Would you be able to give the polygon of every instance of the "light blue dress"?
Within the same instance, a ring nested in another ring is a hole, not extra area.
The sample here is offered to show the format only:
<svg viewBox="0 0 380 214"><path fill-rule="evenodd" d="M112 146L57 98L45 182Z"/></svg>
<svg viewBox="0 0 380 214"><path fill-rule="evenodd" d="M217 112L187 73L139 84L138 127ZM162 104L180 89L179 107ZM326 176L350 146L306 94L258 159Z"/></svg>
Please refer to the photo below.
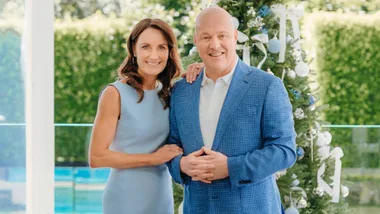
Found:
<svg viewBox="0 0 380 214"><path fill-rule="evenodd" d="M111 171L106 185L103 197L103 214L170 214L174 213L174 207L171 178L168 171L167 166L164 164L153 167L145 167L130 169L111 169ZM121 109L120 118L118 122L114 139L110 147L111 150L129 154L145 154L152 153L164 143L169 133L169 112L168 108L164 110L163 105L156 93L163 87L161 85L157 88L153 90L145 90L142 102L137 103L139 97L134 88L126 84L117 81L111 84L119 91L121 102Z"/></svg>

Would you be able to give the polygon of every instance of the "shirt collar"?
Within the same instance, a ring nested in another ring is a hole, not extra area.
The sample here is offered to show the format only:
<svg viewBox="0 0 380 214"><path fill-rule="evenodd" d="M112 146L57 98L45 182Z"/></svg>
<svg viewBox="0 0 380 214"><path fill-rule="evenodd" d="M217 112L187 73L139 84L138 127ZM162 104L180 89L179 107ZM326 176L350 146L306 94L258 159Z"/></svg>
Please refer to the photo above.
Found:
<svg viewBox="0 0 380 214"><path fill-rule="evenodd" d="M219 78L222 78L227 85L231 85L230 84L232 80L232 77L237 65L238 61L238 57L236 55L236 59L235 64L231 71L227 74L224 76ZM201 84L202 87L206 82L207 80L212 81L211 79L207 77L206 68L205 66L204 69L204 73L203 78Z"/></svg>

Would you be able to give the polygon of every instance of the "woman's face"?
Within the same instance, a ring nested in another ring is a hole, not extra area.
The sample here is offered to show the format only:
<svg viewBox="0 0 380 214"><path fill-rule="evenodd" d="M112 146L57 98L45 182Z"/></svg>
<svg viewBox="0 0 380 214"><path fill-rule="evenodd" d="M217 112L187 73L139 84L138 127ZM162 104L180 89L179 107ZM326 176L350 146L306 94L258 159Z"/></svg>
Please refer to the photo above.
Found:
<svg viewBox="0 0 380 214"><path fill-rule="evenodd" d="M163 34L159 30L152 28L148 28L141 33L134 47L134 52L137 59L138 69L138 73L144 77L153 76L157 77L159 73L161 73L164 69L166 67L169 55L169 50L168 43Z"/></svg>

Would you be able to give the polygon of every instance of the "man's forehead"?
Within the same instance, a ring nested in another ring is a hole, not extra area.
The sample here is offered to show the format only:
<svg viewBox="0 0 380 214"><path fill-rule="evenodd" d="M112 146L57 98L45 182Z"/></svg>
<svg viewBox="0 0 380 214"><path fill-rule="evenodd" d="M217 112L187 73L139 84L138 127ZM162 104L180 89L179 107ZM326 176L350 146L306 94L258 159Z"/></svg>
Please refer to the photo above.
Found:
<svg viewBox="0 0 380 214"><path fill-rule="evenodd" d="M225 30L231 30L234 28L233 25L232 18L228 17L229 18L225 17L226 18L213 19L209 19L205 18L200 20L197 22L195 27L196 31L201 31L199 30L206 31L210 29L216 29L220 31Z"/></svg>
<svg viewBox="0 0 380 214"><path fill-rule="evenodd" d="M213 29L205 27L206 28L199 28L196 30L196 34L200 34L198 35L205 34L217 34L226 33L230 33L232 32L231 29L225 28L227 27L217 28L213 28Z"/></svg>
<svg viewBox="0 0 380 214"><path fill-rule="evenodd" d="M208 23L203 23L197 26L195 30L195 33L199 34L206 33L220 33L225 32L230 33L234 31L234 30L233 26L225 23L220 23L210 22Z"/></svg>

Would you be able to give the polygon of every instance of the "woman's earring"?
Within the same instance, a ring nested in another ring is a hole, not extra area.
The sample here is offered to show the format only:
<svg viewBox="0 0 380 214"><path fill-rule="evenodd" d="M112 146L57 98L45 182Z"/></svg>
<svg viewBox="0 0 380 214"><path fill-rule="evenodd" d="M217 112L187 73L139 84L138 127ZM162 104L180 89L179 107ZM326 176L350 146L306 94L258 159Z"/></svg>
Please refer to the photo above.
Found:
<svg viewBox="0 0 380 214"><path fill-rule="evenodd" d="M132 63L135 64L136 64L136 57L134 56L132 60Z"/></svg>

